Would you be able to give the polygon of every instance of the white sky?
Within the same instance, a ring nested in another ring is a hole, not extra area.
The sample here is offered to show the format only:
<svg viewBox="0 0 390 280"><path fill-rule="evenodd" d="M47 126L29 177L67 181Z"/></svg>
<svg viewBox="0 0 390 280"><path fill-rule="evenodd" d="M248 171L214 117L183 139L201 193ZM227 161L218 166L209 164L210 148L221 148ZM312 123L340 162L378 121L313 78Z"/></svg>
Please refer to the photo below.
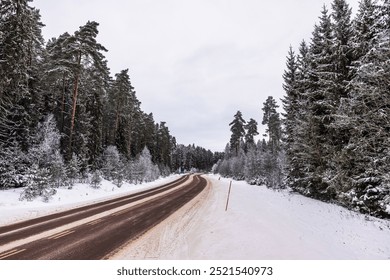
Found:
<svg viewBox="0 0 390 280"><path fill-rule="evenodd" d="M43 34L46 40L66 32L72 33L89 20L93 20L100 23L98 41L108 49L106 55L112 75L129 67L131 81L142 104L142 109L147 113L153 112L156 122L166 121L172 135L176 137L178 143L187 144L195 144L214 151L222 151L230 138L229 124L237 110L241 110L245 119L253 118L258 122L260 131L262 114L261 107L267 96L272 95L278 100L283 97L282 76L285 66L287 52L290 44L297 50L302 39L309 41L314 25L318 20L323 3L331 10L331 0L280 0L276 1L254 0L107 0L36 0L31 4L40 10L44 25ZM357 12L358 0L349 0L352 10Z"/></svg>

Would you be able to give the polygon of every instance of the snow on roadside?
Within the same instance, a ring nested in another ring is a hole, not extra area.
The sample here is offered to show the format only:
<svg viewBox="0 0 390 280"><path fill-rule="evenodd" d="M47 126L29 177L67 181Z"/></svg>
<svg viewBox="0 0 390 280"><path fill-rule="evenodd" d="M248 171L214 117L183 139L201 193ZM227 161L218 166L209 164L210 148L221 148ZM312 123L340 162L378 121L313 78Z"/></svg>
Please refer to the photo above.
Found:
<svg viewBox="0 0 390 280"><path fill-rule="evenodd" d="M0 226L4 225L53 213L108 199L123 195L128 194L155 187L174 180L180 176L178 175L173 175L168 177L159 179L153 182L137 185L125 183L119 188L110 182L105 180L102 181L102 185L99 189L95 189L89 186L89 184L77 184L71 189L65 188L59 188L56 193L49 202L44 202L40 197L32 201L20 201L19 199L22 189L18 189L0 190Z"/></svg>
<svg viewBox="0 0 390 280"><path fill-rule="evenodd" d="M275 191L263 187L251 186L244 182L233 181L228 211L224 212L229 184L230 180L211 175L207 177L211 183L210 187L198 197L156 227L128 245L111 258L118 259L306 259L324 260L329 259L376 259L390 259L390 221L381 220L350 211L336 205L325 203L296 194L292 194L287 191Z"/></svg>

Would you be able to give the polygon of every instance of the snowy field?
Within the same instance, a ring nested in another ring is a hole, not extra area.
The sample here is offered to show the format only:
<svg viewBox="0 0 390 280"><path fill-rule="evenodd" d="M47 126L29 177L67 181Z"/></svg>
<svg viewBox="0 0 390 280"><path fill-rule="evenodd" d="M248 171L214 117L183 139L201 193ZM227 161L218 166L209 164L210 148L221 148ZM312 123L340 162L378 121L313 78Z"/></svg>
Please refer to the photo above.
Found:
<svg viewBox="0 0 390 280"><path fill-rule="evenodd" d="M200 259L210 260L215 259L296 259L300 260L313 259L317 260L336 259L363 259L385 260L390 258L390 221L382 220L349 211L336 205L328 204L284 191L275 191L262 187L249 185L244 182L233 181L228 211L224 211L230 180L207 174L209 184L205 191L166 220L136 240L125 246L110 258L117 259ZM106 180L100 190L96 190L81 184L74 186L72 190L60 189L50 202L46 203L38 199L32 202L19 201L20 190L12 190L0 191L0 225L59 211L156 186L177 178L176 175L150 183L137 186L125 184L119 189Z"/></svg>

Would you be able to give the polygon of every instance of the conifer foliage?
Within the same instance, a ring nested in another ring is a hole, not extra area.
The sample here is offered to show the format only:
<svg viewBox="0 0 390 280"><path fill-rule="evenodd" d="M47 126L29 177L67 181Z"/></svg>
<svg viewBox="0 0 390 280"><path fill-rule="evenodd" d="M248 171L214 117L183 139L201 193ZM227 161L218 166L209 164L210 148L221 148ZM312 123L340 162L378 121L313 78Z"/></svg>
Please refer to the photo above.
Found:
<svg viewBox="0 0 390 280"><path fill-rule="evenodd" d="M31 6L31 0L5 0L0 2L0 189L24 187L21 199L31 200L40 195L47 202L58 187L71 187L79 181L88 183L95 188L99 187L102 179L110 180L119 187L125 182L136 183L154 180L161 175L167 175L180 166L174 163L180 160L173 155L178 146L165 122L155 123L152 113L148 114L143 112L130 78L129 69L123 70L111 77L104 54L108 50L98 41L99 23L90 20L73 33L66 32L56 38L52 38L45 44L41 32L42 26L39 11ZM202 151L201 159L187 163L188 168L211 169L214 155Z"/></svg>
<svg viewBox="0 0 390 280"><path fill-rule="evenodd" d="M390 163L389 159L390 143L390 122L389 73L390 49L389 0L380 1L362 0L355 19L351 19L351 10L345 0L333 0L330 13L324 6L319 22L315 27L309 47L301 46L297 56L290 47L287 59L284 81L285 96L283 102L285 111L284 124L286 147L288 184L295 190L307 195L324 200L331 200L373 215L384 217L390 217Z"/></svg>
<svg viewBox="0 0 390 280"><path fill-rule="evenodd" d="M213 168L213 172L239 180L245 180L251 184L261 185L266 184L268 187L277 188L283 187L284 152L281 146L281 126L280 115L277 111L278 106L275 99L270 95L263 104L263 119L262 124L267 125L268 141L264 140L255 141L255 136L259 134L256 121L251 118L247 123L243 118L242 114L239 110L234 116L234 120L230 123L232 133L229 144L227 144L224 155Z"/></svg>

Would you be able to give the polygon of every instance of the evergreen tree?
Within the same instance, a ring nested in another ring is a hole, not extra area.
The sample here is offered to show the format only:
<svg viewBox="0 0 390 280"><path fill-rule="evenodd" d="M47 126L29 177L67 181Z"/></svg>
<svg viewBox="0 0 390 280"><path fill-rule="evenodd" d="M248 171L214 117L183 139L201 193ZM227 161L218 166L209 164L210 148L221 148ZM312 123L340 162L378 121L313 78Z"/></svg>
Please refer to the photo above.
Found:
<svg viewBox="0 0 390 280"><path fill-rule="evenodd" d="M298 69L298 65L296 57L294 52L291 46L290 47L287 58L286 66L287 68L284 73L283 76L284 81L283 85L286 95L282 100L283 106L285 113L283 114L284 120L284 128L286 149L291 152L296 140L297 140L294 134L297 128L297 126L299 115L301 97L298 88L297 81ZM293 154L289 154L290 162L292 161Z"/></svg>
<svg viewBox="0 0 390 280"><path fill-rule="evenodd" d="M255 146L251 146L248 150L246 154L244 169L245 179L248 183L255 185L262 185L266 183L265 179L264 178L263 159L263 155L261 151Z"/></svg>
<svg viewBox="0 0 390 280"><path fill-rule="evenodd" d="M301 186L300 182L304 177L303 171L306 161L306 156L304 144L309 140L306 137L306 115L307 101L305 97L305 93L307 89L308 73L308 67L309 63L307 59L308 53L309 51L305 41L302 41L300 47L298 56L296 56L291 46L288 53L286 65L286 69L283 75L284 82L283 87L285 91L285 95L282 100L285 113L283 114L284 134L284 138L287 161L288 161L287 176L290 185L294 188L298 188Z"/></svg>
<svg viewBox="0 0 390 280"><path fill-rule="evenodd" d="M275 154L279 151L280 145L280 141L282 136L281 133L281 122L279 113L275 110L279 107L275 100L272 96L269 96L263 104L263 108L262 109L264 113L263 116L262 124L267 126L266 132L269 136L269 144L273 153Z"/></svg>
<svg viewBox="0 0 390 280"><path fill-rule="evenodd" d="M42 56L43 44L43 39L41 33L41 29L43 25L40 21L39 11L29 6L28 0L9 0L0 2L0 115L0 145L4 148L9 145L18 143L24 152L28 149L28 134L33 130L39 119L39 112L40 108L39 99L39 76L40 62L39 58Z"/></svg>
<svg viewBox="0 0 390 280"><path fill-rule="evenodd" d="M386 209L390 197L388 160L390 121L387 117L390 113L387 95L390 82L389 74L390 26L390 1L384 0L378 6L375 1L361 0L356 18L351 22L351 10L344 0L334 0L330 17L324 7L319 24L315 26L311 43L308 49L305 44L301 44L300 52L296 60L297 67L291 67L294 58L290 49L287 66L284 76L286 96L284 100L286 133L286 144L289 169L289 184L296 190L308 195L323 199L334 199L350 207L355 207L361 211L384 217L388 216ZM273 166L272 157L265 157L264 168L269 173ZM297 108L292 110L291 93L296 93ZM292 84L292 75L295 80ZM283 161L283 156L278 158Z"/></svg>
<svg viewBox="0 0 390 280"><path fill-rule="evenodd" d="M364 212L382 216L390 216L386 211L386 200L390 199L389 160L388 154L390 150L389 134L390 130L390 100L388 96L388 86L390 82L390 69L389 65L390 53L390 1L384 1L379 11L379 15L374 24L376 30L373 37L367 45L369 49L366 54L361 57L357 63L358 67L354 78L351 84L351 98L341 109L346 117L338 120L340 125L347 127L351 130L351 136L348 143L343 149L338 158L341 171L335 182L340 186L340 190L346 194L346 203L354 205Z"/></svg>
<svg viewBox="0 0 390 280"><path fill-rule="evenodd" d="M78 136L87 132L88 136L86 141L86 150L88 162L88 165L92 166L97 165L97 162L103 151L104 139L104 107L106 105L106 94L109 90L110 82L109 71L104 60L99 68L93 66L88 69L87 74L86 81L83 86L83 91L85 91L85 114L79 116L79 123L84 122L84 130L78 130Z"/></svg>
<svg viewBox="0 0 390 280"><path fill-rule="evenodd" d="M0 2L0 188L26 187L22 197L30 200L37 196L43 196L47 201L54 192L53 187L59 187L65 184L73 185L76 181L89 182L92 170L97 186L100 169L105 178L112 180L119 187L124 180L125 164L136 170L135 165L130 163L138 162L144 172L139 181L155 179L158 174L168 175L180 159L189 168L195 168L208 171L217 159L211 151L193 145L183 148L183 155L174 160L173 155L179 145L169 131L165 122L156 124L151 113L147 114L142 111L129 77L128 70L123 70L112 79L103 53L107 50L97 42L98 23L89 21L72 34L65 32L57 38L49 39L45 49L41 31L42 26L39 11L29 6L30 0L6 0ZM254 128L249 128L248 143L257 132Z"/></svg>
<svg viewBox="0 0 390 280"><path fill-rule="evenodd" d="M351 78L350 68L353 60L353 52L351 39L353 30L352 31L351 15L352 11L348 4L345 0L335 0L332 4L332 20L333 18L332 28L334 35L333 51L334 55L335 71L336 75L335 79L336 89L335 95L336 93L335 101L339 104L341 98L347 98L347 85Z"/></svg>
<svg viewBox="0 0 390 280"><path fill-rule="evenodd" d="M71 40L71 36L69 33L65 33L57 38L53 38L47 43L46 50L43 60L44 76L43 74L42 85L43 89L42 93L43 97L43 113L47 114L51 113L55 115L60 133L63 134L69 135L69 128L71 108L71 96L73 76L72 72L75 67L75 65L72 60L72 54L69 50L69 43ZM66 143L62 143L62 151L66 151L67 147ZM65 138L61 140L64 142Z"/></svg>
<svg viewBox="0 0 390 280"><path fill-rule="evenodd" d="M307 101L306 106L307 110L306 115L306 125L307 133L305 154L306 152L305 177L300 186L304 188L303 192L315 196L327 196L328 179L325 175L330 167L330 158L333 153L331 139L330 126L334 120L332 119L336 108L334 107L335 93L335 73L333 45L334 39L334 35L332 29L331 19L325 6L321 13L320 22L314 29L313 36L308 55L309 64L308 71L307 88L305 94Z"/></svg>
<svg viewBox="0 0 390 280"><path fill-rule="evenodd" d="M98 170L94 170L96 171L93 171L91 179L90 186L95 189L96 189L100 188L102 180L100 171Z"/></svg>
<svg viewBox="0 0 390 280"><path fill-rule="evenodd" d="M80 163L78 158L76 154L73 153L72 157L68 163L66 169L67 177L69 181L70 186L73 186L79 178L80 176Z"/></svg>
<svg viewBox="0 0 390 280"><path fill-rule="evenodd" d="M78 96L80 83L84 62L85 61L92 61L95 67L100 68L104 67L101 63L104 59L101 51L107 51L101 44L97 43L96 38L98 34L97 28L99 24L96 22L92 22L88 21L85 26L81 26L79 30L75 32L74 36L69 37L67 44L68 50L72 57L72 62L74 66L72 70L73 78L74 76L72 95L72 104L69 137L69 141L68 156L72 155L73 138L74 134L76 119L76 113L78 102Z"/></svg>
<svg viewBox="0 0 390 280"><path fill-rule="evenodd" d="M252 146L255 146L255 142L254 137L259 134L257 130L257 123L252 117L244 127L246 131L245 138L245 142L247 150L248 149Z"/></svg>
<svg viewBox="0 0 390 280"><path fill-rule="evenodd" d="M245 134L245 127L246 121L243 119L242 114L240 111L236 111L238 112L234 115L234 120L228 125L231 127L230 129L232 133L230 140L230 148L233 153L237 156L238 156L239 152L240 144Z"/></svg>
<svg viewBox="0 0 390 280"><path fill-rule="evenodd" d="M26 176L27 171L30 165L27 154L21 150L17 143L12 143L7 147L0 149L0 189L16 188L20 187L24 187L27 185L28 179Z"/></svg>
<svg viewBox="0 0 390 280"><path fill-rule="evenodd" d="M51 166L49 168L50 183L52 187L57 188L64 186L67 178L66 169L63 158L59 150L60 149L57 149L52 156L51 162Z"/></svg>
<svg viewBox="0 0 390 280"><path fill-rule="evenodd" d="M157 149L156 153L157 155L156 162L160 164L163 168L167 167L169 169L171 166L171 158L170 156L173 148L172 137L170 134L168 127L166 126L166 122L160 122L160 124L156 126L156 147Z"/></svg>

